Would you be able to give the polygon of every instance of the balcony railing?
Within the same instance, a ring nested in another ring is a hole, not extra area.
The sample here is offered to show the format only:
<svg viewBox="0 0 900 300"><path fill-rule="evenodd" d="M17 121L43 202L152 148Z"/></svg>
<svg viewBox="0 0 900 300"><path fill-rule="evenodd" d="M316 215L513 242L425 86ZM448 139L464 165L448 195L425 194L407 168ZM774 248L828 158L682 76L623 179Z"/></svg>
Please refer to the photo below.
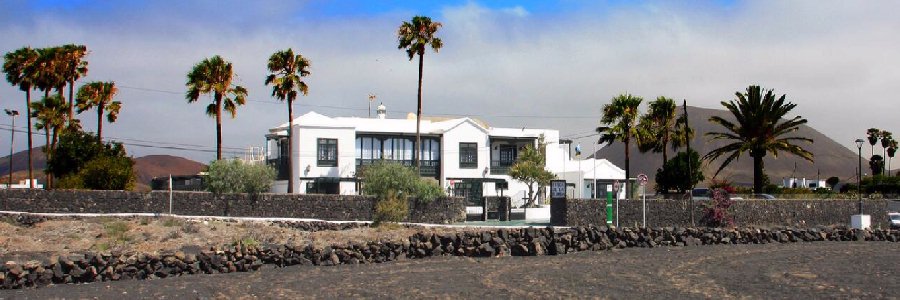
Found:
<svg viewBox="0 0 900 300"><path fill-rule="evenodd" d="M421 160L420 163L420 176L427 177L432 177L437 178L439 173L440 167L440 160ZM372 165L383 160L381 159L356 159L357 174L360 174L362 170L366 166ZM385 162L398 163L404 166L409 167L415 167L415 160L384 160Z"/></svg>
<svg viewBox="0 0 900 300"><path fill-rule="evenodd" d="M509 175L509 168L516 162L509 160L491 160L490 173L492 175Z"/></svg>

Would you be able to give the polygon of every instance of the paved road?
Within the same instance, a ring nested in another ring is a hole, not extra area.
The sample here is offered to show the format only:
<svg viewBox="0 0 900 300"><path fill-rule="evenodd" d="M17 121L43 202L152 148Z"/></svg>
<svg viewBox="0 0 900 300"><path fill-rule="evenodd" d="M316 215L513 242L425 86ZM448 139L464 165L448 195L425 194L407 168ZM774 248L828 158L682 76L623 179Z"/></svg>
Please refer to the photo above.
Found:
<svg viewBox="0 0 900 300"><path fill-rule="evenodd" d="M778 245L744 245L641 249L581 253L557 257L449 258L413 260L375 265L329 267L310 267L302 266L265 270L253 273L190 276L148 281L129 281L48 287L35 290L0 291L0 298L40 299L66 297L71 298L129 299L262 298L451 298L477 299L508 298L579 298L592 297L622 299L645 298L767 298L900 298L900 244L883 242L819 242Z"/></svg>

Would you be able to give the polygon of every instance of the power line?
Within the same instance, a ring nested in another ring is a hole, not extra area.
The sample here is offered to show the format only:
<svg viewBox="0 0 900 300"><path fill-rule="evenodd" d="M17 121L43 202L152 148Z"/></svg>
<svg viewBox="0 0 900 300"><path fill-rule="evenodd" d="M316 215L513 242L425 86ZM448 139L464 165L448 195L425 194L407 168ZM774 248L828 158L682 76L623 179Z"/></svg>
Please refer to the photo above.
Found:
<svg viewBox="0 0 900 300"><path fill-rule="evenodd" d="M460 117L460 116L477 117L508 118L521 118L544 119L597 119L597 116L562 115L502 115L478 114L439 113L433 113L430 115L437 116ZM309 104L300 102L296 104L299 106L319 108L324 108L341 110L364 111L368 111L368 108L361 108L342 106ZM125 85L117 85L121 88L152 92L171 94L183 95L183 93L169 90L155 89L151 88L137 87ZM247 99L245 101L280 105L283 103L277 102L251 99ZM389 110L388 112L397 113L406 113L406 111Z"/></svg>

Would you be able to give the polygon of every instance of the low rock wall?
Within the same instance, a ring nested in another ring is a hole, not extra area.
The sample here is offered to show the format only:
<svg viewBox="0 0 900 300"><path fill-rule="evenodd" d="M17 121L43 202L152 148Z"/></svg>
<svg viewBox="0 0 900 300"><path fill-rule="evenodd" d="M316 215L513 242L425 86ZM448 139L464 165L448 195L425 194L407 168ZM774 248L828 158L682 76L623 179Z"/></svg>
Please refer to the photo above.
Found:
<svg viewBox="0 0 900 300"><path fill-rule="evenodd" d="M217 196L207 192L173 192L171 209L173 214L199 216L275 217L296 218L310 218L326 220L368 221L372 220L375 198L366 196L346 195L293 194L262 194L254 196L243 194ZM168 213L170 208L169 192L87 191L63 190L9 190L0 192L0 206L3 210L48 213ZM413 222L441 224L459 222L465 220L465 203L463 198L448 197L436 199L426 204L421 204L410 198L410 213L407 220Z"/></svg>
<svg viewBox="0 0 900 300"><path fill-rule="evenodd" d="M618 248L672 246L691 246L721 244L754 244L829 241L880 241L897 242L900 238L900 230L853 230L841 228L722 229L714 228L684 228L670 227L650 229L611 228L590 226L567 228L522 228L448 234L418 233L399 243L369 242L365 244L336 245L322 248L311 245L291 245L255 247L238 246L202 251L197 254L178 252L156 254L88 253L81 255L48 258L44 261L29 261L24 263L8 262L0 267L0 289L11 289L44 286L50 284L80 283L132 279L151 279L187 275L254 271L266 266L281 267L295 265L330 266L344 264L366 264L408 259L442 256L465 256L472 257L558 255L583 251L598 251Z"/></svg>
<svg viewBox="0 0 900 300"><path fill-rule="evenodd" d="M736 226L793 226L810 227L820 225L849 225L850 216L858 212L858 200L739 200L732 203L731 214ZM551 200L551 223L556 226L571 226L604 225L606 219L605 200L588 199ZM647 226L691 226L690 218L691 209L689 200L646 200L646 212ZM618 204L619 226L639 226L643 224L642 200L620 200ZM886 228L890 226L887 214L889 200L863 200L863 212L872 216L872 226ZM699 225L704 213L704 207L711 204L708 200L694 201L694 219ZM613 214L617 211L614 203Z"/></svg>

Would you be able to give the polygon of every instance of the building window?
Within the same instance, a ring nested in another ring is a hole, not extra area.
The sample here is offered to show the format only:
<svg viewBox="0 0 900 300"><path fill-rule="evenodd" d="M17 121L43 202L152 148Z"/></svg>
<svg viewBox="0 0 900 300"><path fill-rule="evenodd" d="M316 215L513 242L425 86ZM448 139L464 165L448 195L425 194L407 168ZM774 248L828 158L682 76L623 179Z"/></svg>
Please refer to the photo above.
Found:
<svg viewBox="0 0 900 300"><path fill-rule="evenodd" d="M517 155L517 149L515 145L499 145L499 159L502 164L506 164L510 165L516 161Z"/></svg>
<svg viewBox="0 0 900 300"><path fill-rule="evenodd" d="M440 161L440 144L438 140L432 139L422 139L422 145L420 150L421 156L421 161Z"/></svg>
<svg viewBox="0 0 900 300"><path fill-rule="evenodd" d="M477 168L478 161L477 148L477 143L459 143L459 167L468 169Z"/></svg>
<svg viewBox="0 0 900 300"><path fill-rule="evenodd" d="M333 139L319 138L318 141L317 162L317 166L322 167L333 167L337 166L338 149L337 146L337 139Z"/></svg>

